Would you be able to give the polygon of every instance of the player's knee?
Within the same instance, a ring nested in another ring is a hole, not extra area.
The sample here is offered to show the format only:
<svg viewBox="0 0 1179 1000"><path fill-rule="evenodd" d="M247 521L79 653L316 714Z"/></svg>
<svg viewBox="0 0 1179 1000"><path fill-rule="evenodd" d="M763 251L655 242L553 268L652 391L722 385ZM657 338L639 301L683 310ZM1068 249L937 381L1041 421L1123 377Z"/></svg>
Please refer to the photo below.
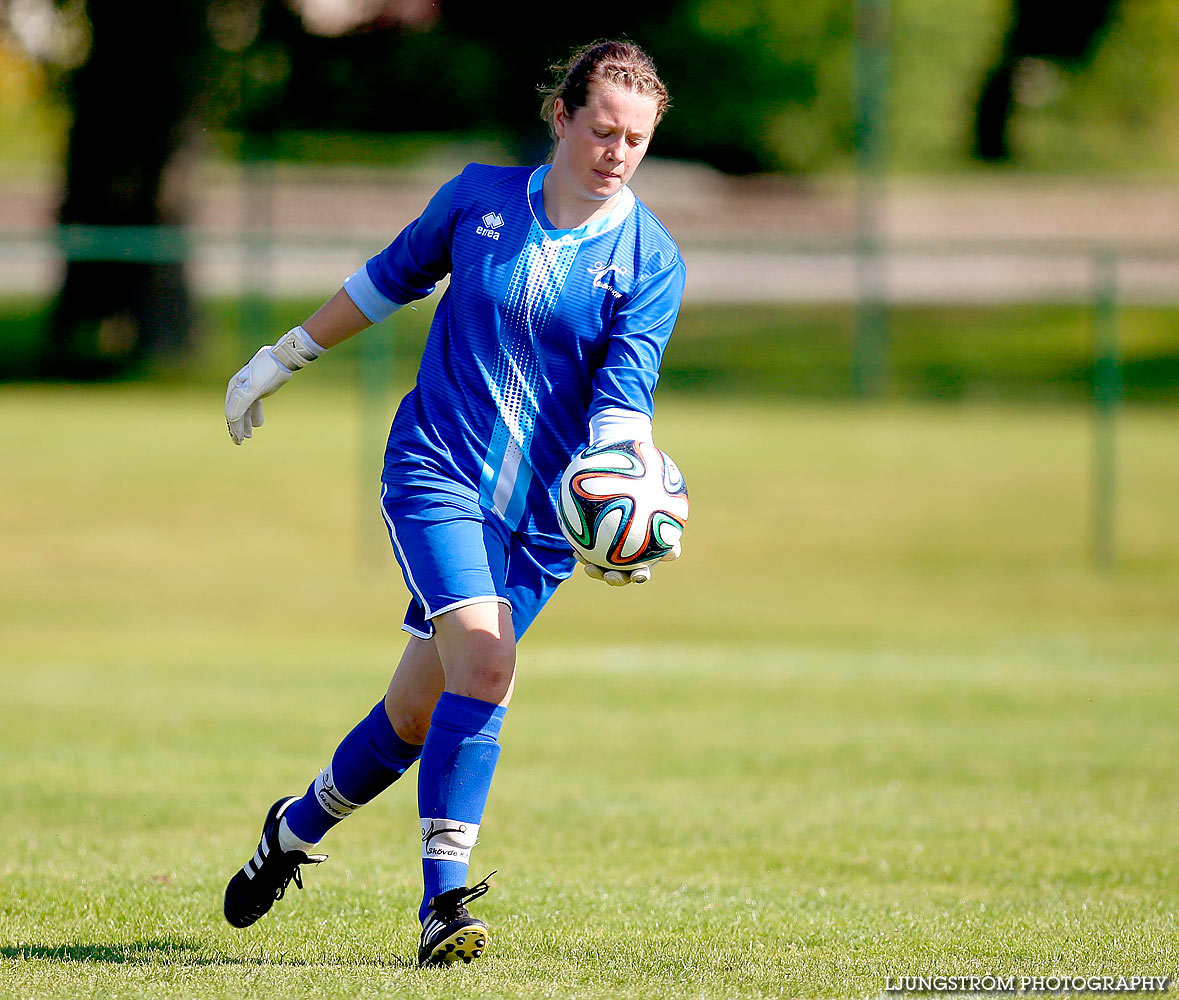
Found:
<svg viewBox="0 0 1179 1000"><path fill-rule="evenodd" d="M484 602L471 605L443 615L435 620L437 647L445 674L447 691L464 696L495 703L504 703L510 694L515 665L515 641L509 609L501 603Z"/></svg>
<svg viewBox="0 0 1179 1000"><path fill-rule="evenodd" d="M500 703L510 690L515 668L515 650L513 644L501 642L480 642L471 644L462 657L447 667L447 689L454 693L494 703Z"/></svg>
<svg viewBox="0 0 1179 1000"><path fill-rule="evenodd" d="M423 745L430 726L432 707L423 708L419 707L396 707L390 710L387 700L386 705L392 726L398 737L407 743L414 745Z"/></svg>
<svg viewBox="0 0 1179 1000"><path fill-rule="evenodd" d="M448 683L455 693L493 703L499 703L505 698L511 686L514 673L514 666L499 662L486 662L473 665L454 680L453 686Z"/></svg>

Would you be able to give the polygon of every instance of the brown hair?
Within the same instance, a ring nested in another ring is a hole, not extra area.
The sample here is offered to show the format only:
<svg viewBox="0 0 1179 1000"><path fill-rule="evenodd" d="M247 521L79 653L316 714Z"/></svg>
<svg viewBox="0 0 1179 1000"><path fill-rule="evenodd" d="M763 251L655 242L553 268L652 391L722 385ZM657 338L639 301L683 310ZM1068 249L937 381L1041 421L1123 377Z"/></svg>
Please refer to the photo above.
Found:
<svg viewBox="0 0 1179 1000"><path fill-rule="evenodd" d="M544 91L541 117L553 128L556 101L559 97L568 111L572 113L584 107L592 84L611 86L652 97L656 103L655 124L659 123L670 104L668 92L651 59L639 46L628 41L597 41L576 51L566 63L551 66L558 83Z"/></svg>

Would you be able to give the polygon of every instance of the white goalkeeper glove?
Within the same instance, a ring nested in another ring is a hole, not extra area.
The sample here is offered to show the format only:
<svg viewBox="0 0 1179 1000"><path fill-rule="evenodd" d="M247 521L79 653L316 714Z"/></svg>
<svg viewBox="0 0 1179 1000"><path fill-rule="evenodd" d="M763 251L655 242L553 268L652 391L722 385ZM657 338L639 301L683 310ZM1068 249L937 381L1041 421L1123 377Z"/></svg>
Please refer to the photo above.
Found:
<svg viewBox="0 0 1179 1000"><path fill-rule="evenodd" d="M603 581L614 587L624 586L631 583L640 584L648 582L651 576L651 565L640 566L633 570L609 570L587 561L580 554L575 552L575 556L582 565L587 575L593 579ZM677 541L672 550L662 557L661 561L669 562L679 558L681 551L681 544Z"/></svg>
<svg viewBox="0 0 1179 1000"><path fill-rule="evenodd" d="M264 346L235 375L229 382L225 402L225 416L230 436L237 446L245 439L252 437L253 428L264 424L261 399L272 394L289 381L294 372L306 366L324 353L325 349L316 343L302 326L296 326L272 346Z"/></svg>
<svg viewBox="0 0 1179 1000"><path fill-rule="evenodd" d="M652 422L650 417L640 412L618 407L610 407L598 411L589 421L589 440L592 447L612 441L635 440L652 443ZM587 575L617 588L631 583L642 584L650 580L651 566L642 566L632 570L609 570L589 562L575 552ZM673 561L680 557L681 547L677 540L672 550L659 561Z"/></svg>

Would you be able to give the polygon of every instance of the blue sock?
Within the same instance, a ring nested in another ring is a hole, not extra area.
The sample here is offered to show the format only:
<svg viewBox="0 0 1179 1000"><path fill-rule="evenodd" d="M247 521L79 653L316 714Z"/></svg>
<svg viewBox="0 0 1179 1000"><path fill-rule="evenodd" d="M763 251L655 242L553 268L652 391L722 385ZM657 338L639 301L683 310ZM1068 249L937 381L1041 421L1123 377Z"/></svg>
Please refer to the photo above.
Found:
<svg viewBox="0 0 1179 1000"><path fill-rule="evenodd" d="M421 754L422 747L407 743L399 737L390 722L382 700L345 737L336 750L329 767L312 782L304 796L287 810L283 820L292 835L312 845L321 840L327 831L362 805L369 802L401 776Z"/></svg>
<svg viewBox="0 0 1179 1000"><path fill-rule="evenodd" d="M444 691L436 706L422 752L418 783L418 801L422 827L424 894L418 917L424 918L429 901L440 892L466 885L470 853L475 844L500 748L497 740L506 711L505 707Z"/></svg>

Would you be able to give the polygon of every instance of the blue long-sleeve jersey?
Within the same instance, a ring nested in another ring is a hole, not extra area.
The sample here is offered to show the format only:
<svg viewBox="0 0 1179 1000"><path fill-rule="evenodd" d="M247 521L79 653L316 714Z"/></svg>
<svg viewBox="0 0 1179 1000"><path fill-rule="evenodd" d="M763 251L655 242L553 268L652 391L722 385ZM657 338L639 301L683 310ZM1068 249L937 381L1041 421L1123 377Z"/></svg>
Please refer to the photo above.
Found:
<svg viewBox="0 0 1179 1000"><path fill-rule="evenodd" d="M474 499L503 518L508 527L555 545L564 545L557 523L556 502L560 477L571 456L587 442L588 418L605 407L622 407L651 415L661 359L678 313L686 272L676 244L654 215L626 187L610 215L573 230L557 230L545 216L541 187L547 168L507 168L473 164L441 188L418 219L346 281L345 290L370 320L380 322L400 305L428 295L448 272L452 279L434 315L415 386L401 402L391 428L382 478L389 486L444 490Z"/></svg>

